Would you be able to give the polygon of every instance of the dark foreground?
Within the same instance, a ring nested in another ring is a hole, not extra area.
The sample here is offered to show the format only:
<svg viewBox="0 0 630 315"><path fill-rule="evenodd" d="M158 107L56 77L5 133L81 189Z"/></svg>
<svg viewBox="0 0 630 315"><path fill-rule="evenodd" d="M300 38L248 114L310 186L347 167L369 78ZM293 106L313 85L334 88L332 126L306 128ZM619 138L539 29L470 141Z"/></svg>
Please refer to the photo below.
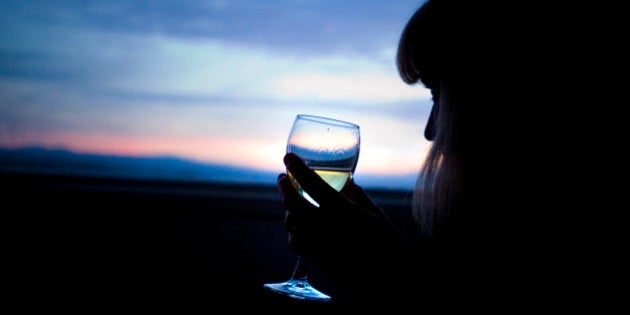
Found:
<svg viewBox="0 0 630 315"><path fill-rule="evenodd" d="M3 192L2 221L5 242L3 256L6 277L4 283L10 293L5 298L27 309L38 307L87 310L137 310L174 308L178 310L189 308L210 314L217 306L249 309L253 307L326 309L334 307L335 284L316 268L311 273L311 283L334 297L331 302L324 304L305 303L272 294L262 287L264 282L286 280L291 273L297 257L287 248L286 237L281 222L284 213L275 186L220 185L203 183L143 181L0 173ZM408 219L410 192L370 191L370 195L400 224Z"/></svg>

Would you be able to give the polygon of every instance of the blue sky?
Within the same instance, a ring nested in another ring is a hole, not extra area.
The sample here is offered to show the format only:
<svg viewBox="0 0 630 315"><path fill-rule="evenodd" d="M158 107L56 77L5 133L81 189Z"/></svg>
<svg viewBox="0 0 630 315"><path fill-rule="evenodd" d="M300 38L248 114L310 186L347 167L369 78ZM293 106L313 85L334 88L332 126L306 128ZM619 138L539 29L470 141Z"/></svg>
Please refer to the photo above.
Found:
<svg viewBox="0 0 630 315"><path fill-rule="evenodd" d="M287 136L295 115L301 113L320 115L351 121L361 126L362 144L357 173L394 174L415 173L419 167L428 146L422 135L431 103L428 91L420 85L408 86L398 76L395 64L396 45L404 24L421 2L408 0L348 1L283 0L149 1L114 0L102 1L0 1L0 147L13 148L28 146L69 149L78 152L135 156L170 155L198 161L281 171Z"/></svg>

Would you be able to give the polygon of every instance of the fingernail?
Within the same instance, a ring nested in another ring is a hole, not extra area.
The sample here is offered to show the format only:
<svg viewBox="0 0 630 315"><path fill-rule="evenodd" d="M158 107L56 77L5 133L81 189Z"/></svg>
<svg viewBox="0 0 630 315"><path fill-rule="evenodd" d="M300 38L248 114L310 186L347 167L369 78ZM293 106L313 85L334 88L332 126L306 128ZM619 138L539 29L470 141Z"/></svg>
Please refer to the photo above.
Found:
<svg viewBox="0 0 630 315"><path fill-rule="evenodd" d="M278 175L277 178L277 182L280 182L285 176L286 178L286 174L282 173Z"/></svg>

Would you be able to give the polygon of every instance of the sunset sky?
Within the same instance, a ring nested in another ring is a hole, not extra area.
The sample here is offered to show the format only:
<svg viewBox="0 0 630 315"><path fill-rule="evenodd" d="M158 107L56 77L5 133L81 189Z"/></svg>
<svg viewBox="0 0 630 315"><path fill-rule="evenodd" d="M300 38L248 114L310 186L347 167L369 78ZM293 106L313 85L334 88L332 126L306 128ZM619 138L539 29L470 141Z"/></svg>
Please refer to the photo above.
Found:
<svg viewBox="0 0 630 315"><path fill-rule="evenodd" d="M361 126L361 153L356 173L403 174L417 172L427 148L422 134L431 103L429 91L419 85L408 86L398 76L395 60L397 42L405 23L422 1L414 0L353 0L349 1L285 0L262 1L256 0L170 1L149 0L61 1L0 0L3 8L0 12L0 147L15 148L30 146L68 149L75 152L138 156L174 156L202 162L251 167L266 170L281 171L288 133L296 114L302 113L326 116L353 122Z"/></svg>

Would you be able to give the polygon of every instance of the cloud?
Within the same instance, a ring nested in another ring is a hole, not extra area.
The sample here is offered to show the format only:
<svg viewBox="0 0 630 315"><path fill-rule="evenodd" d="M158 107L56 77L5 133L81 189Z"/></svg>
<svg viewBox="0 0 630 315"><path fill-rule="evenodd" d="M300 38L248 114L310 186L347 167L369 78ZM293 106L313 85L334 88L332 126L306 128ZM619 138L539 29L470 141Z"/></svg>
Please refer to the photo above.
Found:
<svg viewBox="0 0 630 315"><path fill-rule="evenodd" d="M421 132L430 103L427 91L420 86L407 86L397 75L394 61L396 41L403 23L416 5L415 1L122 1L6 1L6 10L0 11L0 145L40 144L101 152L114 151L121 154L174 154L199 160L253 165L277 169L293 117L299 113L317 114L358 122L365 132L365 150L360 159L359 169L399 172L415 167L415 159L402 161L422 149Z"/></svg>
<svg viewBox="0 0 630 315"><path fill-rule="evenodd" d="M237 0L231 1L86 1L77 2L31 1L9 1L7 9L0 14L0 75L14 78L55 81L91 93L126 95L162 95L173 98L263 98L298 99L313 98L373 101L392 101L427 96L427 92L405 86L398 78L394 63L396 39L403 22L416 5L415 1L347 1L341 3L324 1L278 1L268 2Z"/></svg>
<svg viewBox="0 0 630 315"><path fill-rule="evenodd" d="M395 101L410 99L428 98L431 95L423 89L411 88L402 84L399 78L383 73L374 72L372 73L342 74L316 73L303 73L286 76L280 79L277 85L277 91L278 97L328 99L334 99L372 102Z"/></svg>
<svg viewBox="0 0 630 315"><path fill-rule="evenodd" d="M226 40L247 43L261 47L304 55L312 55L336 53L378 55L382 49L395 43L406 20L420 3L416 0L387 0L371 1L353 0L339 1L277 0L271 1L243 0L185 1L117 0L99 1L95 0L73 1L6 1L5 10L0 15L5 22L0 25L20 25L31 24L46 28L57 27L119 33L132 33L144 35L159 35L177 38Z"/></svg>
<svg viewBox="0 0 630 315"><path fill-rule="evenodd" d="M180 95L184 97L257 98L301 99L314 98L371 101L391 101L430 97L424 89L405 85L396 73L392 54L387 63L371 59L337 55L302 58L273 52L247 44L238 44L215 40L204 41L165 37L160 35L142 36L135 34L117 34L80 30L48 30L53 43L41 42L10 50L0 51L0 61L4 75L28 79L57 81L93 92L106 91L122 94Z"/></svg>

